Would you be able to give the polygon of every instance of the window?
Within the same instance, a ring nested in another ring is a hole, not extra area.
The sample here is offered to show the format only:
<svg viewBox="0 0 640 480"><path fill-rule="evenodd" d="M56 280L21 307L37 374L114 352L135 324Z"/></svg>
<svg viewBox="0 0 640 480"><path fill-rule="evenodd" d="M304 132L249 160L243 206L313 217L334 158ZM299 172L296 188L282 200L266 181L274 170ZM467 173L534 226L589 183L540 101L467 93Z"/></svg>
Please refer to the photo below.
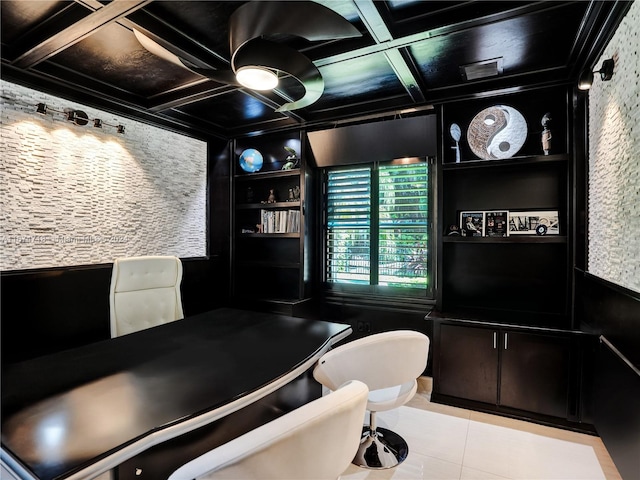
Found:
<svg viewBox="0 0 640 480"><path fill-rule="evenodd" d="M425 160L414 159L363 166L327 170L326 175L325 278L328 286L348 291L350 286L369 286L367 290L374 293L431 296L433 289L430 271L430 211L429 165Z"/></svg>

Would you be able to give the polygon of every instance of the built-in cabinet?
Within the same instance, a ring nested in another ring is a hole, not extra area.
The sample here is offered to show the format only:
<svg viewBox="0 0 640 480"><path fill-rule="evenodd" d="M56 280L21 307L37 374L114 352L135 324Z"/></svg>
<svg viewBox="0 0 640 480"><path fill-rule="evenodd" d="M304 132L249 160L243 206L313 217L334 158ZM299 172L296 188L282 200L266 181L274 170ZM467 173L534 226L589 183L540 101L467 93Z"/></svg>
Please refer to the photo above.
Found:
<svg viewBox="0 0 640 480"><path fill-rule="evenodd" d="M254 305L264 310L295 314L297 309L308 297L311 267L308 261L310 236L305 220L308 213L306 193L311 174L306 167L303 137L301 131L285 134L247 137L233 141L233 173L232 299L245 307Z"/></svg>
<svg viewBox="0 0 640 480"><path fill-rule="evenodd" d="M566 419L568 410L572 342L568 334L554 334L500 326L462 326L444 323L437 329L439 349L435 375L436 379L434 390L437 394L477 401L491 405L516 409Z"/></svg>

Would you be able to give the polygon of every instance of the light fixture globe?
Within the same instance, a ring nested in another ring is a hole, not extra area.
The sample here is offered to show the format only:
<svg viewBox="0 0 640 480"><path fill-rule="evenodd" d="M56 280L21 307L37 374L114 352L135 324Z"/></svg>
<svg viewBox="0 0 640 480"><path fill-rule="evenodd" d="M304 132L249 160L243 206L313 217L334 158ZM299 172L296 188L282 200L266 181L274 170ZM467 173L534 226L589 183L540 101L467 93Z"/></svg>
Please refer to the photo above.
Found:
<svg viewBox="0 0 640 480"><path fill-rule="evenodd" d="M274 89L278 84L278 77L275 72L267 68L256 66L245 66L236 70L236 79L241 85L252 90L265 91Z"/></svg>

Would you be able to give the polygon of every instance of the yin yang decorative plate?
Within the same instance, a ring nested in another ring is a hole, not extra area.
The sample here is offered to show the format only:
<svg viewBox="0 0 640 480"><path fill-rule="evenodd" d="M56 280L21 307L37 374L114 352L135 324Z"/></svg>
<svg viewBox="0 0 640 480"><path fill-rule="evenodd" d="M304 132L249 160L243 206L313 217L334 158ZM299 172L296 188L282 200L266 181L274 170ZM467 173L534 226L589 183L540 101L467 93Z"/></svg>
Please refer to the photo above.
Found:
<svg viewBox="0 0 640 480"><path fill-rule="evenodd" d="M482 110L472 120L467 131L467 139L470 147L474 154L485 160L510 158L514 156L522 147L527 137L527 124L522 114L514 108L506 105L496 105Z"/></svg>

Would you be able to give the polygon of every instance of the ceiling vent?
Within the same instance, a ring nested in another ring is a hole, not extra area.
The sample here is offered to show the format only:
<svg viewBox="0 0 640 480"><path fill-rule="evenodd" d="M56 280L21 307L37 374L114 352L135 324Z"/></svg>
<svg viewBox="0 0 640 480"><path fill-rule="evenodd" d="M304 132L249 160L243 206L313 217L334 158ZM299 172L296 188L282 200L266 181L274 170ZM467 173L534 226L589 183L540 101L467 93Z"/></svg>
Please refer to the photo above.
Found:
<svg viewBox="0 0 640 480"><path fill-rule="evenodd" d="M503 57L487 60L486 60L462 66L460 68L463 79L468 81L497 76L503 74Z"/></svg>

